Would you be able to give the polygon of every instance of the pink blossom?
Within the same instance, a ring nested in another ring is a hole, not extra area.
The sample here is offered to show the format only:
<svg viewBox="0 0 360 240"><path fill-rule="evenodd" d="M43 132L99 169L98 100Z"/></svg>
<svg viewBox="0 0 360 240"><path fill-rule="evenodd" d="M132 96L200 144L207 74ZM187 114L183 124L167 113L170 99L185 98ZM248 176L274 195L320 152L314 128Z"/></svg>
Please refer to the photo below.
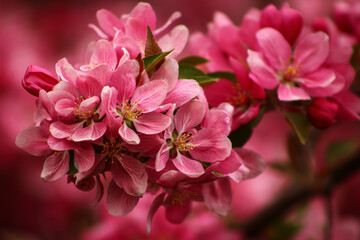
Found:
<svg viewBox="0 0 360 240"><path fill-rule="evenodd" d="M43 89L48 92L49 91L58 83L58 81L53 74L48 71L45 69L32 65L30 65L27 70L24 77L22 82L23 86L29 93L33 95L38 96L41 89Z"/></svg>
<svg viewBox="0 0 360 240"><path fill-rule="evenodd" d="M262 52L256 52L248 49L249 56L247 59L251 71L250 76L252 80L267 89L273 89L279 86L277 91L279 99L284 101L307 100L312 96L317 94L311 90L321 88L325 94L334 94L326 91L330 87L336 76L333 70L321 66L327 57L329 52L329 37L325 34L321 32L305 34L295 45L294 52L285 38L277 30L270 28L265 28L258 31L256 35L261 48Z"/></svg>

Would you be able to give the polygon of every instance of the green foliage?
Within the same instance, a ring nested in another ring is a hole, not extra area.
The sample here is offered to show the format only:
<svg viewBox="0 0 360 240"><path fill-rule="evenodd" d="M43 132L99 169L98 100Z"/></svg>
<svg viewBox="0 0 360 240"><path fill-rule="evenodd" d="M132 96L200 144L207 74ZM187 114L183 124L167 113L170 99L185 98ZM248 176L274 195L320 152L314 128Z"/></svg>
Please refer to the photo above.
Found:
<svg viewBox="0 0 360 240"><path fill-rule="evenodd" d="M305 144L309 134L311 126L311 124L309 120L306 116L306 115L296 112L284 112L285 117L288 122L292 128L293 128L302 144Z"/></svg>
<svg viewBox="0 0 360 240"><path fill-rule="evenodd" d="M228 136L232 143L232 147L242 147L248 140L251 136L252 135L252 131L251 122L240 126L235 130L231 132L229 136Z"/></svg>
<svg viewBox="0 0 360 240"><path fill-rule="evenodd" d="M190 56L183 58L177 63L181 66L191 66L193 67L197 65L203 64L208 62L208 60L204 58L197 56Z"/></svg>
<svg viewBox="0 0 360 240"><path fill-rule="evenodd" d="M74 151L73 150L69 151L70 153L69 169L69 171L68 175L71 176L77 173L78 171L79 170L75 167L74 162Z"/></svg>
<svg viewBox="0 0 360 240"><path fill-rule="evenodd" d="M326 154L326 159L328 164L333 164L344 159L346 159L356 152L357 148L357 144L355 140L343 140L345 141L340 141L332 142L327 149Z"/></svg>
<svg viewBox="0 0 360 240"><path fill-rule="evenodd" d="M231 81L235 84L237 84L236 76L232 73L231 72L227 72L219 71L220 72L216 72L208 74L209 76L217 78L221 78L226 79Z"/></svg>
<svg viewBox="0 0 360 240"><path fill-rule="evenodd" d="M204 87L219 80L219 78L215 78L205 74L205 73L198 69L192 66L184 65L180 65L179 68L179 79L192 79L196 80L199 84L200 86Z"/></svg>

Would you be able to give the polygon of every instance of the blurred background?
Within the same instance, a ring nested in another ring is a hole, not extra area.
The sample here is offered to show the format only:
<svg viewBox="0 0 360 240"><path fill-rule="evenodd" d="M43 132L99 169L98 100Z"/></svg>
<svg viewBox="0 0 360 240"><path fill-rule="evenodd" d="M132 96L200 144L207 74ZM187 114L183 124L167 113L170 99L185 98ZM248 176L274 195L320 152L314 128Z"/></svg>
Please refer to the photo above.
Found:
<svg viewBox="0 0 360 240"><path fill-rule="evenodd" d="M240 239L242 234L236 229L239 222L246 222L271 203L280 193L289 186L289 175L278 167L290 160L288 142L292 137L284 119L275 112L266 114L245 147L260 153L270 165L259 178L238 184L233 184L233 205L230 214L225 218L220 218L206 211L200 205L184 224L174 225L166 222L162 208L153 220L153 229L150 235L145 234L146 217L152 198L147 196L130 216L116 218L108 215L103 201L95 207L89 205L95 196L95 192L81 192L71 184L67 184L65 178L56 182L46 183L40 177L43 159L32 157L19 149L14 144L16 136L24 129L31 125L35 106L35 99L22 88L21 81L27 67L32 64L45 68L54 73L54 65L60 58L67 57L71 63L82 62L84 52L89 42L99 38L88 26L89 22L97 24L95 14L98 9L103 8L110 10L118 16L130 12L137 2L133 0L31 0L0 0L0 135L0 206L0 239L172 239ZM334 239L360 239L360 223L359 192L360 176L358 172L339 185L331 198L332 206L321 196L313 198L300 206L293 208L269 228L268 239L323 239L330 211L335 220L332 232ZM215 11L221 11L227 14L238 26L245 12L251 8L262 8L271 3L281 7L284 1L243 0L149 0L157 14L159 26L175 11L181 11L182 17L175 23L187 25L191 32L198 31L206 32L206 24L210 22ZM360 142L359 125L355 124L338 125L328 131L313 133L321 144L314 144L311 150L319 159L323 158L329 145L333 144L332 139L340 139L352 143L344 146L350 148L358 148ZM333 0L295 0L289 2L291 6L300 10L307 21L319 16L330 16ZM271 141L264 142L264 136L272 135Z"/></svg>

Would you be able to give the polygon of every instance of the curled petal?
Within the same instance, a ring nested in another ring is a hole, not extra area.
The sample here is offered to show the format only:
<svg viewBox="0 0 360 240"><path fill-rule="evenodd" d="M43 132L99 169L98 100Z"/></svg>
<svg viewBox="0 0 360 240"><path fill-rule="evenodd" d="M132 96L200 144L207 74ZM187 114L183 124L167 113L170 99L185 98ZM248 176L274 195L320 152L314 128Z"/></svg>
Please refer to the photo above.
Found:
<svg viewBox="0 0 360 240"><path fill-rule="evenodd" d="M134 125L137 131L146 134L157 134L165 130L171 123L171 117L167 116L163 114L154 112L150 112L150 113L143 114L138 117L134 122Z"/></svg>
<svg viewBox="0 0 360 240"><path fill-rule="evenodd" d="M45 161L44 164L41 174L41 178L42 178L47 181L54 181L64 176L69 170L69 166L70 156L68 151L64 151L62 152L56 152L48 157Z"/></svg>
<svg viewBox="0 0 360 240"><path fill-rule="evenodd" d="M203 193L205 205L212 211L219 215L224 216L226 215L230 208L231 204L232 196L230 183L228 179L227 178L223 178L207 183L203 184Z"/></svg>
<svg viewBox="0 0 360 240"><path fill-rule="evenodd" d="M178 80L179 70L178 64L176 60L174 59L166 59L165 61L157 71L153 74L152 79L157 80L155 79L167 81L168 86L168 92L172 90L175 86Z"/></svg>
<svg viewBox="0 0 360 240"><path fill-rule="evenodd" d="M172 161L176 168L183 173L190 177L194 178L198 177L204 173L204 171L203 167L201 163L195 160L188 158L187 157L183 155L178 151L177 153L177 157L172 159Z"/></svg>
<svg viewBox="0 0 360 240"><path fill-rule="evenodd" d="M205 115L206 108L206 104L198 100L193 100L179 108L174 118L175 127L179 134L180 135L185 132L192 128L193 128L201 123Z"/></svg>
<svg viewBox="0 0 360 240"><path fill-rule="evenodd" d="M113 181L111 181L108 188L107 197L107 205L108 211L111 215L116 216L123 216L127 214L132 211L137 204L139 199L138 197L135 197L128 194L122 189L118 187L116 183Z"/></svg>
<svg viewBox="0 0 360 240"><path fill-rule="evenodd" d="M155 165L155 169L156 171L160 171L164 169L169 158L169 150L171 149L166 142L164 142L161 147L156 156Z"/></svg>
<svg viewBox="0 0 360 240"><path fill-rule="evenodd" d="M168 87L166 82L162 80L155 80L147 83L137 88L134 92L131 100L132 104L138 104L137 107L145 112L149 112L157 108L163 101L165 99Z"/></svg>
<svg viewBox="0 0 360 240"><path fill-rule="evenodd" d="M119 129L118 131L120 136L121 136L123 140L130 144L138 144L140 143L140 139L138 135L132 129L128 127L126 123L124 123Z"/></svg>
<svg viewBox="0 0 360 240"><path fill-rule="evenodd" d="M179 25L174 28L170 33L163 36L159 39L158 43L160 47L164 52L172 50L174 50L169 56L173 57L172 58L176 57L179 53L181 53L185 46L187 42L189 35L189 31L187 27L183 25Z"/></svg>
<svg viewBox="0 0 360 240"><path fill-rule="evenodd" d="M287 84L280 84L277 92L279 100L283 101L287 101L306 100L310 100L310 96L306 92L304 89L297 87L291 86Z"/></svg>
<svg viewBox="0 0 360 240"><path fill-rule="evenodd" d="M88 143L81 143L80 146L74 149L74 164L77 169L81 172L89 170L94 164L95 162L95 154L94 149L92 145Z"/></svg>
<svg viewBox="0 0 360 240"><path fill-rule="evenodd" d="M47 133L49 129L42 127L38 127L32 126L22 131L16 138L16 142L15 142L17 146L30 154L36 156L43 156L50 153L51 151L49 145L47 144L47 140L49 136Z"/></svg>
<svg viewBox="0 0 360 240"><path fill-rule="evenodd" d="M162 204L164 200L166 193L164 192L160 194L154 199L154 200L151 205L147 216L147 224L146 229L148 234L149 234L151 230L151 226L153 217L154 216L156 212Z"/></svg>
<svg viewBox="0 0 360 240"><path fill-rule="evenodd" d="M180 204L176 204L167 206L166 209L166 219L171 222L171 223L178 224L182 223L189 214L191 212L192 206L190 205L192 205L190 200L183 200Z"/></svg>
<svg viewBox="0 0 360 240"><path fill-rule="evenodd" d="M93 141L98 139L104 135L106 131L106 126L104 123L100 122L91 122L90 125L86 126L87 127L80 126L75 130L71 137L72 140L76 142L85 141Z"/></svg>

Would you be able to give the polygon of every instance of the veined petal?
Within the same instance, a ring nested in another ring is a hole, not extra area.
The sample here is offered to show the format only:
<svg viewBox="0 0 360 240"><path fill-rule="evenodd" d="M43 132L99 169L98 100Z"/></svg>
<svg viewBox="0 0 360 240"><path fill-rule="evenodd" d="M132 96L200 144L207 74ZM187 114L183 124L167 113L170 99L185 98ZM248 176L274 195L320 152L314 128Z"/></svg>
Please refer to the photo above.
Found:
<svg viewBox="0 0 360 240"><path fill-rule="evenodd" d="M101 102L99 108L99 112L100 116L103 116L104 114L108 114L113 117L115 118L116 117L120 114L117 113L117 101L118 91L113 87L105 86L101 94Z"/></svg>
<svg viewBox="0 0 360 240"><path fill-rule="evenodd" d="M150 113L141 114L137 119L133 121L135 127L137 131L146 134L156 134L161 132L165 130L171 123L171 117L165 115L161 113L154 112L150 112Z"/></svg>
<svg viewBox="0 0 360 240"><path fill-rule="evenodd" d="M54 137L51 135L49 135L47 141L49 147L53 150L58 151L62 151L69 150L77 148L77 143L71 142L73 141L69 141L66 139L58 139Z"/></svg>
<svg viewBox="0 0 360 240"><path fill-rule="evenodd" d="M156 156L155 165L155 169L156 171L160 171L164 169L169 158L169 152L171 148L168 146L167 142L164 142L161 147Z"/></svg>
<svg viewBox="0 0 360 240"><path fill-rule="evenodd" d="M153 217L159 208L162 204L164 200L166 193L167 192L162 192L164 193L159 194L154 200L151 205L147 216L147 225L146 229L148 234L149 234L151 230L151 226Z"/></svg>
<svg viewBox="0 0 360 240"><path fill-rule="evenodd" d="M69 137L75 132L77 128L81 128L83 122L77 123L70 125L65 124L59 121L52 123L49 130L52 135L56 138L58 138L60 139Z"/></svg>
<svg viewBox="0 0 360 240"><path fill-rule="evenodd" d="M115 161L111 167L111 171L113 178L114 182L128 194L133 196L140 197L145 193L147 186L147 181L148 177L144 167L140 161L132 157L124 155L121 159Z"/></svg>
<svg viewBox="0 0 360 240"><path fill-rule="evenodd" d="M172 205L170 205L166 207L166 219L170 222L174 224L178 224L182 223L189 214L191 212L192 206L191 207L192 204L190 200L186 199L181 202L181 206L180 204Z"/></svg>
<svg viewBox="0 0 360 240"><path fill-rule="evenodd" d="M311 99L304 89L297 87L291 86L287 84L280 84L278 89L277 91L279 100L284 101L288 101L305 100L309 100Z"/></svg>
<svg viewBox="0 0 360 240"><path fill-rule="evenodd" d="M279 80L278 77L275 72L266 62L266 61L261 53L248 50L248 56L247 61L249 66L252 73L249 74L249 77L256 83L262 87L266 88L267 89L273 89L279 84Z"/></svg>
<svg viewBox="0 0 360 240"><path fill-rule="evenodd" d="M77 128L71 137L72 140L76 142L85 141L93 141L98 139L103 136L106 131L106 126L104 123L100 122L94 122L92 121L89 125L85 127L81 126Z"/></svg>
<svg viewBox="0 0 360 240"><path fill-rule="evenodd" d="M157 71L153 74L152 79L157 80L163 80L167 82L168 86L168 92L174 89L175 86L178 80L179 71L179 67L177 61L174 59L166 59L165 61Z"/></svg>
<svg viewBox="0 0 360 240"><path fill-rule="evenodd" d="M212 211L219 215L224 216L226 215L229 210L231 205L232 195L230 183L228 179L227 178L223 178L207 183L203 184L203 193L205 205Z"/></svg>
<svg viewBox="0 0 360 240"><path fill-rule="evenodd" d="M300 76L302 77L294 80L301 83L308 88L321 87L326 87L330 85L335 79L336 77L335 72L331 70L326 68L321 68L311 73L304 76Z"/></svg>
<svg viewBox="0 0 360 240"><path fill-rule="evenodd" d="M159 39L158 43L160 47L164 52L174 50L169 56L173 57L174 58L179 54L181 53L185 46L188 40L189 35L189 31L187 27L183 25L178 25L171 30L171 32L163 36Z"/></svg>
<svg viewBox="0 0 360 240"><path fill-rule="evenodd" d="M206 104L198 100L192 100L178 109L178 110L174 117L174 121L176 129L180 135L185 132L201 123L205 115L206 109Z"/></svg>
<svg viewBox="0 0 360 240"><path fill-rule="evenodd" d="M234 150L241 158L242 164L237 173L234 173L234 176L232 176L230 173L230 177L241 176L240 179L237 177L233 180L239 182L243 180L250 179L255 177L262 173L265 169L266 165L265 160L258 154L250 150L242 148L235 148Z"/></svg>
<svg viewBox="0 0 360 240"><path fill-rule="evenodd" d="M116 183L113 181L111 181L108 188L107 195L107 205L108 211L111 215L116 216L123 216L127 214L132 211L137 204L139 199L138 197L135 197L128 194L122 189L118 187Z"/></svg>
<svg viewBox="0 0 360 240"><path fill-rule="evenodd" d="M118 129L119 134L123 140L130 144L138 144L140 143L140 139L138 135L132 129L128 127L126 123L125 123Z"/></svg>
<svg viewBox="0 0 360 240"><path fill-rule="evenodd" d="M273 67L277 70L281 70L285 65L287 65L290 60L292 53L290 45L280 32L272 28L264 28L255 33L260 46L262 49L265 56Z"/></svg>
<svg viewBox="0 0 360 240"><path fill-rule="evenodd" d="M95 161L95 154L93 146L89 143L80 143L79 147L75 148L74 151L74 164L76 168L77 168L79 172L83 172L88 170L94 165Z"/></svg>
<svg viewBox="0 0 360 240"><path fill-rule="evenodd" d="M172 161L176 168L180 171L186 175L190 177L195 178L200 176L205 172L201 163L195 160L188 158L187 157L183 155L177 150L177 157L173 158Z"/></svg>
<svg viewBox="0 0 360 240"><path fill-rule="evenodd" d="M135 89L131 101L132 105L137 103L138 110L139 109L144 111L144 113L149 112L157 108L163 101L165 99L168 87L166 82L162 80L155 80L147 83Z"/></svg>
<svg viewBox="0 0 360 240"><path fill-rule="evenodd" d="M80 103L79 110L80 112L85 113L93 111L97 105L100 101L100 98L96 96L94 96L87 99L86 99Z"/></svg>
<svg viewBox="0 0 360 240"><path fill-rule="evenodd" d="M65 57L57 62L55 66L57 75L63 80L69 82L73 85L75 86L76 84L76 80L78 76L78 74L76 70L73 67L67 60Z"/></svg>
<svg viewBox="0 0 360 240"><path fill-rule="evenodd" d="M318 32L316 33L312 33L308 34L303 38L299 42L295 48L294 55L294 60L295 64L299 66L300 70L303 74L312 72L316 70L324 62L327 57L329 53L329 39L328 35L322 32Z"/></svg>
<svg viewBox="0 0 360 240"><path fill-rule="evenodd" d="M64 176L69 170L69 164L70 158L68 150L63 152L57 152L51 155L45 160L43 168L41 174L41 178L42 178L47 181L54 181Z"/></svg>
<svg viewBox="0 0 360 240"><path fill-rule="evenodd" d="M223 161L221 161L216 169L216 171L217 171L223 174L229 174L239 169L239 168L242 164L242 161L239 155L233 150L232 149L230 156L228 157Z"/></svg>
<svg viewBox="0 0 360 240"><path fill-rule="evenodd" d="M67 99L60 99L55 105L55 109L56 111L59 115L60 116L64 118L69 118L74 117L74 109L76 106L75 102L73 100Z"/></svg>
<svg viewBox="0 0 360 240"><path fill-rule="evenodd" d="M121 21L111 12L107 10L103 9L99 10L98 10L96 14L97 20L100 26L105 32L111 36L114 36L115 34L115 30L118 29L124 29L124 27Z"/></svg>
<svg viewBox="0 0 360 240"><path fill-rule="evenodd" d="M94 65L107 64L109 70L114 70L116 66L117 62L116 52L115 51L111 43L104 39L100 39L96 44L95 50L94 51L90 59L90 64Z"/></svg>
<svg viewBox="0 0 360 240"><path fill-rule="evenodd" d="M49 136L48 133L48 129L40 126L41 127L32 126L22 131L16 138L16 142L15 142L17 146L33 156L43 156L51 152L49 145L47 144L47 140Z"/></svg>
<svg viewBox="0 0 360 240"><path fill-rule="evenodd" d="M193 135L193 141L191 141L193 148L189 149L190 155L195 159L207 162L213 162L225 160L229 156L231 152L231 141L224 134L219 131L215 129L209 128L205 128L200 130L200 131Z"/></svg>
<svg viewBox="0 0 360 240"><path fill-rule="evenodd" d="M140 19L145 27L148 26L152 29L155 29L156 25L156 15L153 9L149 3L139 2L134 8L129 15L129 16L134 18L136 19Z"/></svg>
<svg viewBox="0 0 360 240"><path fill-rule="evenodd" d="M126 101L124 100L130 100L130 98L134 92L136 85L136 78L139 73L140 67L139 68L139 63L135 60L128 60L119 66L113 74L111 78L110 79L109 86L116 88L119 93L119 94L118 98L121 103Z"/></svg>
<svg viewBox="0 0 360 240"><path fill-rule="evenodd" d="M192 99L200 94L203 90L195 80L189 80L178 80L175 87L167 94L162 104L164 105L170 103L175 103L177 108L183 105L188 102Z"/></svg>

